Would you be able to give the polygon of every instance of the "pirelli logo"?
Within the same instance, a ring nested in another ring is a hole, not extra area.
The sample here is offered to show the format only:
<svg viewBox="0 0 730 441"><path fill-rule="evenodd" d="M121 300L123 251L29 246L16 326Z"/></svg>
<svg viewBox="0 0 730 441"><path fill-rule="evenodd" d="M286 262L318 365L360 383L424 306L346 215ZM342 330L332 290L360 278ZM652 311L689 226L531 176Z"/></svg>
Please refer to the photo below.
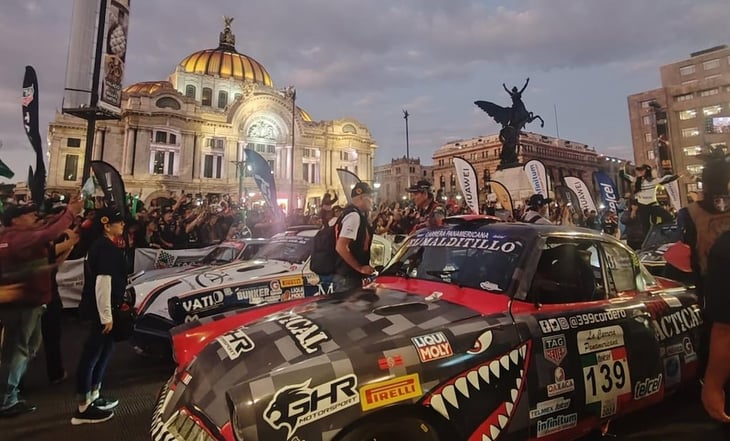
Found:
<svg viewBox="0 0 730 441"><path fill-rule="evenodd" d="M401 401L422 396L422 391L418 374L411 374L385 381L366 385L360 388L360 399L362 410L366 411L381 407Z"/></svg>
<svg viewBox="0 0 730 441"><path fill-rule="evenodd" d="M294 276L296 277L291 277L281 278L280 281L281 288L284 289L294 287L302 286L303 284L303 280L301 276Z"/></svg>

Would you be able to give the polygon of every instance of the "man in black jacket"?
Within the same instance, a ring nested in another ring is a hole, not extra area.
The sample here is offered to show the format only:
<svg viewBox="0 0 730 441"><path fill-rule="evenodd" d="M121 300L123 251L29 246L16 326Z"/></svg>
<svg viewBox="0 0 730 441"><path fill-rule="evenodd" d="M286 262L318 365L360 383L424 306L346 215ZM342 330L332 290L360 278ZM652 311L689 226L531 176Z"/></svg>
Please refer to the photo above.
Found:
<svg viewBox="0 0 730 441"><path fill-rule="evenodd" d="M341 292L356 288L361 286L363 277L371 275L375 270L369 265L370 259L370 247L372 240L372 233L366 216L371 210L372 202L371 197L372 191L368 183L358 182L351 191L351 205L357 209L344 215L340 222L336 244L336 251L339 257L333 281L333 293ZM344 209L349 211L349 206Z"/></svg>

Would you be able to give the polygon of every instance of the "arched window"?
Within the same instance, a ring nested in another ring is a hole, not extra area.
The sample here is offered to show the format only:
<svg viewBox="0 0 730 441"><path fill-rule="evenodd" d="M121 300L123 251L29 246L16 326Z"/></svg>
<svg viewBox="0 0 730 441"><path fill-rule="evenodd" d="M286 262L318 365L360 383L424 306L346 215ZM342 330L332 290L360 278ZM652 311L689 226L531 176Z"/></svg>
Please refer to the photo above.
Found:
<svg viewBox="0 0 730 441"><path fill-rule="evenodd" d="M353 134L357 134L357 130L356 129L352 124L345 124L342 129L343 133Z"/></svg>
<svg viewBox="0 0 730 441"><path fill-rule="evenodd" d="M212 89L207 87L202 89L202 105L205 106L211 106L212 104Z"/></svg>
<svg viewBox="0 0 730 441"><path fill-rule="evenodd" d="M155 105L159 108L170 108L176 110L180 110L181 107L177 100L174 99L170 97L163 97L159 99L158 99Z"/></svg>
<svg viewBox="0 0 730 441"><path fill-rule="evenodd" d="M193 85L187 85L185 91L185 96L191 98L195 99L196 95L196 87Z"/></svg>
<svg viewBox="0 0 730 441"><path fill-rule="evenodd" d="M227 106L228 102L228 95L226 91L225 91L220 90L218 96L218 108L223 109Z"/></svg>

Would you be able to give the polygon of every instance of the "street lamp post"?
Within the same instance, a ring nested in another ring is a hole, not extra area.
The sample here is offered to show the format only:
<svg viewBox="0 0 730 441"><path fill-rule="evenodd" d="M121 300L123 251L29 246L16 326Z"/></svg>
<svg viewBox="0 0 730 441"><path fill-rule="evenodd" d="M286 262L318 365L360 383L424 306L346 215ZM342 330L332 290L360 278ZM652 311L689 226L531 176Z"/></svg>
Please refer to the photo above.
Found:
<svg viewBox="0 0 730 441"><path fill-rule="evenodd" d="M287 91L291 94L292 104L292 117L291 140L290 163L290 177L289 208L289 214L291 217L294 213L294 161L295 157L294 153L295 137L296 108L296 90L294 86L288 86Z"/></svg>
<svg viewBox="0 0 730 441"><path fill-rule="evenodd" d="M405 123L406 148L407 170L407 187L411 186L410 160L409 147L409 128L408 121L409 115L408 111L404 109L403 112Z"/></svg>

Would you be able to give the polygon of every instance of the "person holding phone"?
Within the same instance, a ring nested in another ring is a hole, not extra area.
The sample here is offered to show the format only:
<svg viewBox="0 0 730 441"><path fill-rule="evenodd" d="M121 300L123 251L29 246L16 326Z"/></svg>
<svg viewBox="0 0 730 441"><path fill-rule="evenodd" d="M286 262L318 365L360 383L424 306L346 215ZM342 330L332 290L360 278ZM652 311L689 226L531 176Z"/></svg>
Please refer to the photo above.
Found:
<svg viewBox="0 0 730 441"><path fill-rule="evenodd" d="M122 215L115 208L104 208L98 212L94 227L101 231L101 236L92 244L86 257L84 268L84 283L79 311L82 318L89 322L89 332L82 351L77 371L76 390L78 397L78 408L71 421L73 425L104 422L115 416L112 411L118 404L119 400L101 396L101 388L106 368L112 353L114 340L112 333L114 325L112 309L122 303L127 281L125 253L114 243L124 235L124 221Z"/></svg>

